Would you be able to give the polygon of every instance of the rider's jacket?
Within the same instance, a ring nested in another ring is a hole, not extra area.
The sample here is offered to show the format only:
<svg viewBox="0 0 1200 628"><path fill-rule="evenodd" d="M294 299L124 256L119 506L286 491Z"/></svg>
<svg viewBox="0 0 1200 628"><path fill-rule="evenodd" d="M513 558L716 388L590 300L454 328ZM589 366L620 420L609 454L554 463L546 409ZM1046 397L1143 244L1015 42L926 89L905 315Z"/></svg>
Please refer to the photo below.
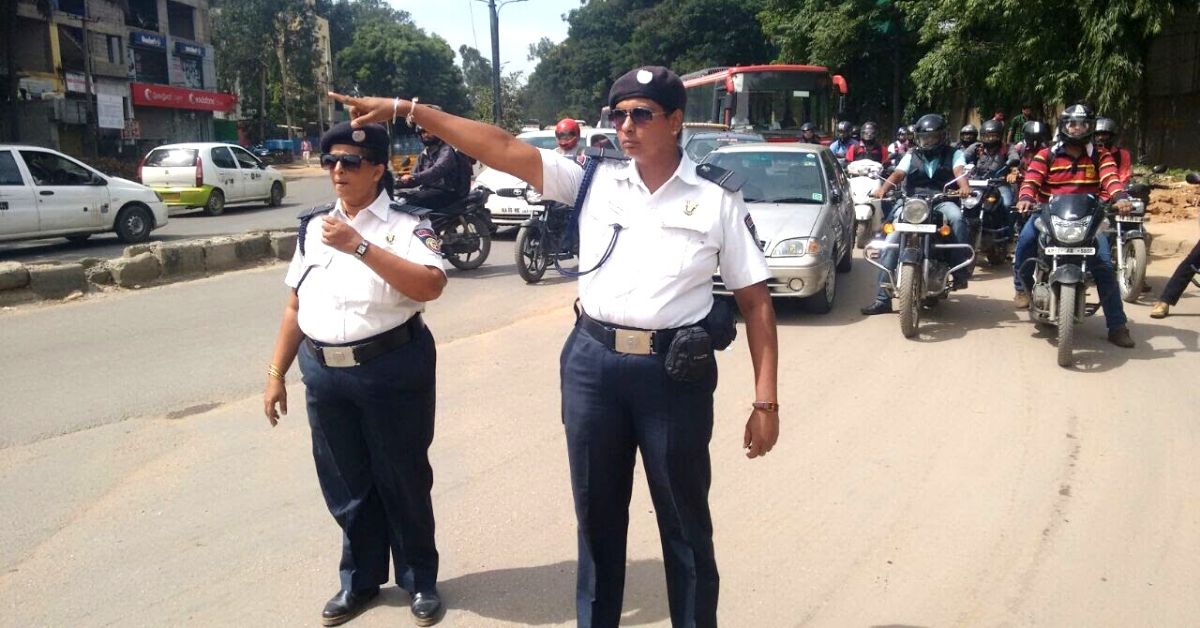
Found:
<svg viewBox="0 0 1200 628"><path fill-rule="evenodd" d="M851 139L844 141L840 139L836 139L830 143L829 148L837 158L845 158L849 149L854 145L859 143L855 140Z"/></svg>
<svg viewBox="0 0 1200 628"><path fill-rule="evenodd" d="M908 193L940 193L945 185L954 179L953 163L956 150L953 146L942 144L935 153L927 156L917 150L911 150L907 154L914 162L904 180ZM932 175L928 174L925 168L925 163L937 160L937 166Z"/></svg>
<svg viewBox="0 0 1200 628"><path fill-rule="evenodd" d="M1116 164L1118 172L1118 177L1123 185L1128 184L1132 173L1132 157L1130 151L1124 148L1117 147L1109 150Z"/></svg>
<svg viewBox="0 0 1200 628"><path fill-rule="evenodd" d="M419 155L412 172L412 185L449 192L457 192L456 177L457 159L453 148L444 142L440 142L436 145L426 147Z"/></svg>
<svg viewBox="0 0 1200 628"><path fill-rule="evenodd" d="M864 142L852 145L848 150L846 154L846 158L848 162L866 159L872 160L881 163L886 163L888 156L888 150L878 142L873 142L870 146Z"/></svg>
<svg viewBox="0 0 1200 628"><path fill-rule="evenodd" d="M1123 189L1113 157L1108 151L1089 143L1078 158L1073 158L1061 142L1038 152L1032 159L1026 172L1019 196L1020 200L1046 202L1051 195L1072 194L1097 194L1103 200L1121 200L1127 197Z"/></svg>
<svg viewBox="0 0 1200 628"><path fill-rule="evenodd" d="M989 153L983 144L978 144L973 152L974 154L968 156L968 161L973 161L976 167L975 171L980 176L987 176L1004 166L1007 162L1007 156L1008 152L1004 145L1000 145L995 153Z"/></svg>

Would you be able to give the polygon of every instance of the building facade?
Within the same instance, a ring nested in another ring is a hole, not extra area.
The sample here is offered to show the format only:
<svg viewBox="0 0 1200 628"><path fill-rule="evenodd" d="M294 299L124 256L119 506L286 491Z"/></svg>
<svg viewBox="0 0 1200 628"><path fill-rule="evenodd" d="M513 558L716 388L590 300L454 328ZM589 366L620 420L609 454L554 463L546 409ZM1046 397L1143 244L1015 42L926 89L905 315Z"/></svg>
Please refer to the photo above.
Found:
<svg viewBox="0 0 1200 628"><path fill-rule="evenodd" d="M233 110L237 98L217 91L208 0L57 0L50 3L18 0L13 59L0 61L0 73L14 68L18 85L17 111L4 116L4 139L52 147L80 156L123 156L143 154L152 146L175 141L205 141L213 139L213 112Z"/></svg>

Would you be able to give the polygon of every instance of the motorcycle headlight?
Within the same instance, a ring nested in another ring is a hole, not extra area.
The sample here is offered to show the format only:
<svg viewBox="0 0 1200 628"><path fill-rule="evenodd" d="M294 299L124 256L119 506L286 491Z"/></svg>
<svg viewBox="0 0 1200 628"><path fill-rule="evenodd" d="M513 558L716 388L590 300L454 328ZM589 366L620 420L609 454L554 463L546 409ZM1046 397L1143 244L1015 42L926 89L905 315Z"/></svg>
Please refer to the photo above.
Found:
<svg viewBox="0 0 1200 628"><path fill-rule="evenodd" d="M779 242L774 248L771 255L774 257L800 257L806 255L813 255L818 254L821 250L821 244L819 239L815 238L795 238Z"/></svg>
<svg viewBox="0 0 1200 628"><path fill-rule="evenodd" d="M532 203L539 203L542 199L542 195L538 192L530 188L525 192L524 197L527 202Z"/></svg>
<svg viewBox="0 0 1200 628"><path fill-rule="evenodd" d="M1064 244L1075 244L1080 242L1084 239L1091 224L1092 219L1090 216L1081 219L1072 221L1068 220L1064 220L1057 217L1051 217L1051 225L1055 239Z"/></svg>
<svg viewBox="0 0 1200 628"><path fill-rule="evenodd" d="M919 224L924 222L928 219L930 212L930 207L928 202L923 199L917 198L911 198L906 200L900 215L901 221L913 224Z"/></svg>
<svg viewBox="0 0 1200 628"><path fill-rule="evenodd" d="M973 194L963 199L962 203L964 208L969 209L973 209L980 204L980 198L977 194Z"/></svg>

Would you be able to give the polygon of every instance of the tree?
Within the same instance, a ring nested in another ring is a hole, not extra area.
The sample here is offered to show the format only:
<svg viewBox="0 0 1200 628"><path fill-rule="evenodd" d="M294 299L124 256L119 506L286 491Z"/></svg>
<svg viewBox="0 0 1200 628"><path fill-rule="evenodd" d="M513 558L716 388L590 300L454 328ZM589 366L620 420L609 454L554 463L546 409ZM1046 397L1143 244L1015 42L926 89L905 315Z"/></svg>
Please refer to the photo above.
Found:
<svg viewBox="0 0 1200 628"><path fill-rule="evenodd" d="M525 118L525 113L521 98L523 72L514 72L501 77L502 118L500 126L513 133L519 132ZM487 83L475 86L470 90L471 109L468 115L474 119L491 123L493 118L493 91L489 79Z"/></svg>
<svg viewBox="0 0 1200 628"><path fill-rule="evenodd" d="M492 63L476 49L462 44L459 49L459 55L462 60L462 70L468 90L473 93L479 87L491 88Z"/></svg>
<svg viewBox="0 0 1200 628"><path fill-rule="evenodd" d="M392 94L419 97L422 102L438 105L450 113L461 114L466 112L469 106L462 73L454 62L454 52L444 40L437 36L430 36L412 24L385 21L367 23L356 30L351 44L338 53L337 60L342 80L357 94Z"/></svg>
<svg viewBox="0 0 1200 628"><path fill-rule="evenodd" d="M393 8L384 0L320 0L317 4L317 13L329 20L331 54L335 56L343 49L351 44L354 32L364 24L375 22L411 23L411 15L407 12Z"/></svg>
<svg viewBox="0 0 1200 628"><path fill-rule="evenodd" d="M707 67L768 63L777 56L777 50L764 36L756 15L762 8L763 0L665 0L646 12L633 32L628 47L629 67L654 64L667 66L681 75Z"/></svg>

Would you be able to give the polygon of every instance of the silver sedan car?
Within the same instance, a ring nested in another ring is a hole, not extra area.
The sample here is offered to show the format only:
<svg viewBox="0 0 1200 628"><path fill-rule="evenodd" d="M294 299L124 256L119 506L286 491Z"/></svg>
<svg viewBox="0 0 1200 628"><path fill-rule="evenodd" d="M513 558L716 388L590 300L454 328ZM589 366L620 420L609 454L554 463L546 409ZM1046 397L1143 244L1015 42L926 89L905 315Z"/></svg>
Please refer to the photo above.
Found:
<svg viewBox="0 0 1200 628"><path fill-rule="evenodd" d="M832 308L837 288L837 274L849 272L852 260L854 216L852 201L847 181L834 156L826 147L795 143L756 143L724 146L708 154L707 162L744 175L748 179L742 191L772 274L767 284L773 297L801 298L809 311L827 314ZM718 274L715 279L717 294L729 294Z"/></svg>

